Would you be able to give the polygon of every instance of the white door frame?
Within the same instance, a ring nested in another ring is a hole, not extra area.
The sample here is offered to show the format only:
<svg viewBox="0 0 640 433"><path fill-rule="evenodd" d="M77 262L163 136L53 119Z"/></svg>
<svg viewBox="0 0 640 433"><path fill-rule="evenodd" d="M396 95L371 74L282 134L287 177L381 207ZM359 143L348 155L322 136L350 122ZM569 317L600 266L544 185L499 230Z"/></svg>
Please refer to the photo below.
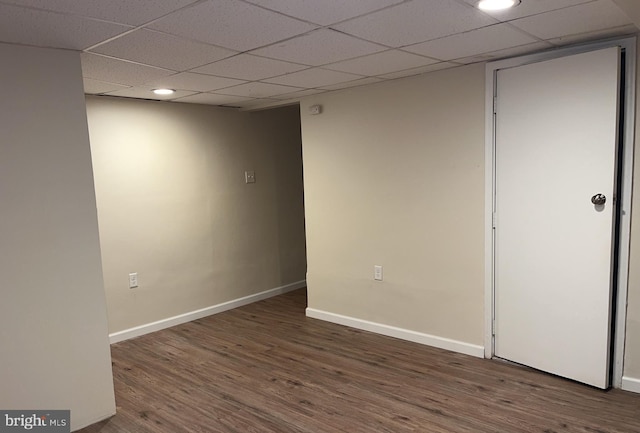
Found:
<svg viewBox="0 0 640 433"><path fill-rule="evenodd" d="M494 304L494 234L493 225L495 205L495 132L494 109L496 90L496 74L499 69L509 68L614 46L621 46L625 51L626 60L625 79L625 103L624 112L619 114L624 117L622 166L617 169L622 170L621 179L620 216L617 299L616 314L614 318L616 331L613 355L613 377L612 386L616 388L622 387L628 280L631 212L632 184L635 124L636 46L636 36L580 45L514 58L491 62L486 65L485 142L485 358L492 358L494 354L494 343L493 330L495 313Z"/></svg>

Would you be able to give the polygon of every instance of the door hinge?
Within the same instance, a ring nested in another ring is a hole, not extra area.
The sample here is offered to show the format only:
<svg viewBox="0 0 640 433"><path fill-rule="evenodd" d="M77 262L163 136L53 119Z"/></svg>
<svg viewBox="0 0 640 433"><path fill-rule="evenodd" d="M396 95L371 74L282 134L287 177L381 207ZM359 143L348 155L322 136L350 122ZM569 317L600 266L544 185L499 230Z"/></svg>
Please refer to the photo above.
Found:
<svg viewBox="0 0 640 433"><path fill-rule="evenodd" d="M496 229L497 216L495 212L493 212L492 215L492 228Z"/></svg>
<svg viewBox="0 0 640 433"><path fill-rule="evenodd" d="M497 96L494 96L493 99L493 114L497 114Z"/></svg>

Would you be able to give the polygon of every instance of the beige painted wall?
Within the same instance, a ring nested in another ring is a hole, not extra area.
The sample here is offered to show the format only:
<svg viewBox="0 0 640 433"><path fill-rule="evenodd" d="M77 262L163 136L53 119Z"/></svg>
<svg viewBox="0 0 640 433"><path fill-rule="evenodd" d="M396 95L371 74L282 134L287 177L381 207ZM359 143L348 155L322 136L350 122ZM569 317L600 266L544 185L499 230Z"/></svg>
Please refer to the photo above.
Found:
<svg viewBox="0 0 640 433"><path fill-rule="evenodd" d="M478 345L483 345L484 242L484 65L474 65L391 82L309 97L301 104L307 226L309 307L316 309ZM373 282L373 265L384 265L384 282ZM322 104L322 115L308 115L308 106Z"/></svg>
<svg viewBox="0 0 640 433"><path fill-rule="evenodd" d="M0 68L0 80L3 84L3 96L0 100L0 222L0 285L2 292L0 303L0 409L71 409L71 429L77 429L114 414L115 409L94 190L79 53L67 51L40 49L0 44L0 58L7 59Z"/></svg>
<svg viewBox="0 0 640 433"><path fill-rule="evenodd" d="M253 113L242 113L234 110L196 105L94 97L87 97L87 108L94 168L105 285L111 333L186 313L305 279L306 267L299 116L298 106ZM139 288L129 289L127 275L132 272L138 272ZM256 184L244 184L244 170L255 170Z"/></svg>
<svg viewBox="0 0 640 433"><path fill-rule="evenodd" d="M640 141L640 107L637 102L639 98L636 98L636 142L634 168L634 192L632 205L631 241L629 282L628 289L627 324L625 346L625 353L624 376L640 380L640 194L639 190L640 180L640 153L638 149ZM640 92L640 75L637 74L637 92ZM640 44L637 59L638 70L640 71Z"/></svg>
<svg viewBox="0 0 640 433"><path fill-rule="evenodd" d="M626 14L636 26L638 28L640 28L640 3L636 0L613 0L621 10L626 13Z"/></svg>

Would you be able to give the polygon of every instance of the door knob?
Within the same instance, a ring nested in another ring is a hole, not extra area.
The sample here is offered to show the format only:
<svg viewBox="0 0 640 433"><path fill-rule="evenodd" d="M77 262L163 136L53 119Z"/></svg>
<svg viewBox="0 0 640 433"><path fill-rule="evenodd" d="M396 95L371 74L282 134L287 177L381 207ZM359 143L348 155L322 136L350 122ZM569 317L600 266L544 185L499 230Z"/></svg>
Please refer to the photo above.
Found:
<svg viewBox="0 0 640 433"><path fill-rule="evenodd" d="M596 195L592 196L591 201L594 205L604 205L606 201L606 196L602 194L594 194Z"/></svg>

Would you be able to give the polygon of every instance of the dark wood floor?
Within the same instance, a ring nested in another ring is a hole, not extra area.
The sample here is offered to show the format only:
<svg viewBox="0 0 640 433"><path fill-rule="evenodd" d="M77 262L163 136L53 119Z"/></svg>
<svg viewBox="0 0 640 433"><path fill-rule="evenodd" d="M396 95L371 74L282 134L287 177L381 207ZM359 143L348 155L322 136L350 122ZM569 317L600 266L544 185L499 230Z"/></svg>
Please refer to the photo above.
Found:
<svg viewBox="0 0 640 433"><path fill-rule="evenodd" d="M113 345L112 352L117 408L117 416L80 431L88 433L135 432L309 432L474 432L609 433L640 432L640 395L617 390L602 391L525 368L496 361L479 359L311 319L305 317L306 296L304 289L217 315Z"/></svg>

